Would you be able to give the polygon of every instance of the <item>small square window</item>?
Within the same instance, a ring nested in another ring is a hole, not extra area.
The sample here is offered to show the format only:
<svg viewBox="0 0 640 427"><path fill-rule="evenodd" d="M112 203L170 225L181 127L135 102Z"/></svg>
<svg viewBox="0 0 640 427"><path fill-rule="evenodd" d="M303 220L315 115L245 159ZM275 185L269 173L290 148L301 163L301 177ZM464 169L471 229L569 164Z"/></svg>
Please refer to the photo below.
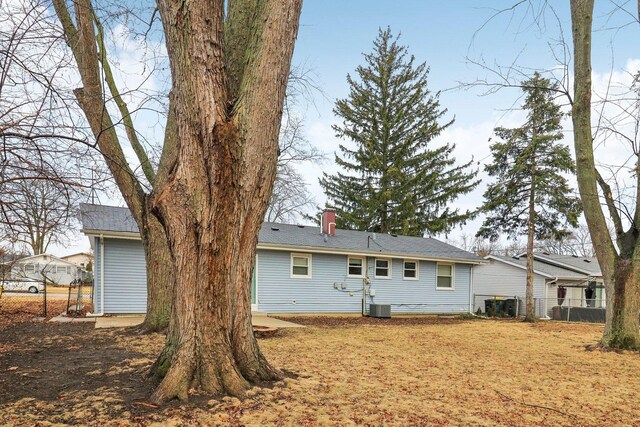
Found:
<svg viewBox="0 0 640 427"><path fill-rule="evenodd" d="M364 257L348 257L348 276L355 277L363 277L364 267Z"/></svg>
<svg viewBox="0 0 640 427"><path fill-rule="evenodd" d="M418 261L410 260L405 260L404 262L403 275L403 279L408 280L417 280L418 278L418 265L419 265Z"/></svg>
<svg viewBox="0 0 640 427"><path fill-rule="evenodd" d="M303 254L291 254L291 277L298 277L311 278L311 255Z"/></svg>
<svg viewBox="0 0 640 427"><path fill-rule="evenodd" d="M454 270L452 264L437 264L437 280L436 287L439 289L453 289L453 276Z"/></svg>
<svg viewBox="0 0 640 427"><path fill-rule="evenodd" d="M24 268L24 271L27 273L34 273L35 271L35 265L33 264L26 264Z"/></svg>
<svg viewBox="0 0 640 427"><path fill-rule="evenodd" d="M388 259L375 259L375 278L391 278L391 261Z"/></svg>

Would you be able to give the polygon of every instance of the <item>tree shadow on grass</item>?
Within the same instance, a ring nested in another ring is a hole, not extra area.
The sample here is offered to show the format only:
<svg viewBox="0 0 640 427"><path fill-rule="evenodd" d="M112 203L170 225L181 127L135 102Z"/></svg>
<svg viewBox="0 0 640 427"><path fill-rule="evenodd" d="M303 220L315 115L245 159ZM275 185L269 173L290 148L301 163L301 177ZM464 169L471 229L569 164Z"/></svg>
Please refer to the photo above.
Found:
<svg viewBox="0 0 640 427"><path fill-rule="evenodd" d="M143 343L136 349L118 341L128 332L121 330L95 330L92 323L69 323L63 324L26 322L9 325L0 329L0 412L5 416L15 415L19 419L26 415L32 420L77 424L86 423L91 417L110 415L117 417L127 413L132 416L141 415L156 408L144 405L155 385L145 374L157 350L147 342ZM161 337L155 337L156 341L161 342ZM0 417L0 424L4 423Z"/></svg>

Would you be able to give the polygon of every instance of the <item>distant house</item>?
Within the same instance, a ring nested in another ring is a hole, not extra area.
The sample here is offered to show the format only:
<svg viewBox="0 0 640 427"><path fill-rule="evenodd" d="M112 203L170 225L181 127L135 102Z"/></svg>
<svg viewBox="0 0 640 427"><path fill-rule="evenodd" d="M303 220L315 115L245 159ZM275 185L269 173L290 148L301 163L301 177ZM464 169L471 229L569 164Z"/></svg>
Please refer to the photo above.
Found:
<svg viewBox="0 0 640 427"><path fill-rule="evenodd" d="M541 317L550 316L551 308L558 305L577 307L604 307L606 303L602 274L596 258L587 258L568 255L558 255L546 253L534 253L534 297L536 301L536 314ZM486 257L487 263L474 268L474 287L476 308L481 307L484 299L494 296L499 297L517 297L525 300L526 280L526 253L513 257L490 255Z"/></svg>
<svg viewBox="0 0 640 427"><path fill-rule="evenodd" d="M474 266L484 262L480 257L434 239L335 229L335 212L328 211L323 214L323 227L264 223L260 232L252 286L252 309L273 313L359 313L368 310L370 303L391 305L392 313L453 313L468 312L472 304L472 278ZM80 209L83 232L90 238L95 254L94 277L94 302L97 313L140 313L146 311L146 275L144 253L137 227L127 208L82 204Z"/></svg>
<svg viewBox="0 0 640 427"><path fill-rule="evenodd" d="M93 254L84 252L76 253L60 257L60 259L70 262L81 268L86 268L89 264L93 262Z"/></svg>
<svg viewBox="0 0 640 427"><path fill-rule="evenodd" d="M66 285L71 284L78 276L79 267L70 262L49 254L42 254L21 258L13 262L10 267L10 279L17 280L25 280L29 279L33 280L46 281L57 284Z"/></svg>
<svg viewBox="0 0 640 427"><path fill-rule="evenodd" d="M14 263L20 259L30 256L28 254L24 254L8 252L2 252L0 255L0 279L7 280L11 278L11 269Z"/></svg>

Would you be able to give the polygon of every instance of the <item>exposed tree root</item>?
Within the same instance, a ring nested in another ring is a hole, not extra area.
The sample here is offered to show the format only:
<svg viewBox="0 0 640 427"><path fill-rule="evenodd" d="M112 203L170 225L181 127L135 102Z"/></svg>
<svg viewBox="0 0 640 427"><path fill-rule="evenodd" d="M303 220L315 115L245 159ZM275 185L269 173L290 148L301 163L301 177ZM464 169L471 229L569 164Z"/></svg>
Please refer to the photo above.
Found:
<svg viewBox="0 0 640 427"><path fill-rule="evenodd" d="M167 329L167 325L160 325L150 324L146 322L141 323L141 324L127 328L134 334L141 335L145 335L155 333L166 333Z"/></svg>

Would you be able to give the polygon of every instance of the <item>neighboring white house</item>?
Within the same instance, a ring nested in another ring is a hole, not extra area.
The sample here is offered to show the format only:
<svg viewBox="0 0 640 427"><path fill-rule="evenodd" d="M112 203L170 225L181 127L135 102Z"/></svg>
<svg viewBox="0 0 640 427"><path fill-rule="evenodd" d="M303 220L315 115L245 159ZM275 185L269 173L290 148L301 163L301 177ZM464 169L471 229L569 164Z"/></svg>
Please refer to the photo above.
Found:
<svg viewBox="0 0 640 427"><path fill-rule="evenodd" d="M63 285L68 285L78 277L78 273L79 267L73 263L49 254L42 254L22 258L12 263L11 268L11 279L17 280L26 279L41 280Z"/></svg>
<svg viewBox="0 0 640 427"><path fill-rule="evenodd" d="M602 276L597 260L593 258L586 258L567 255L556 255L545 253L535 253L534 258L534 297L536 301L536 314L541 317L549 316L552 308L557 305L576 307L605 307L605 299ZM518 256L509 257L490 255L485 258L490 262L474 267L474 288L476 308L483 307L484 300L493 297L517 297L524 300L526 287L526 253Z"/></svg>
<svg viewBox="0 0 640 427"><path fill-rule="evenodd" d="M79 252L81 253L76 253L60 257L60 259L70 262L81 268L86 268L88 264L93 262L93 254L85 252Z"/></svg>

